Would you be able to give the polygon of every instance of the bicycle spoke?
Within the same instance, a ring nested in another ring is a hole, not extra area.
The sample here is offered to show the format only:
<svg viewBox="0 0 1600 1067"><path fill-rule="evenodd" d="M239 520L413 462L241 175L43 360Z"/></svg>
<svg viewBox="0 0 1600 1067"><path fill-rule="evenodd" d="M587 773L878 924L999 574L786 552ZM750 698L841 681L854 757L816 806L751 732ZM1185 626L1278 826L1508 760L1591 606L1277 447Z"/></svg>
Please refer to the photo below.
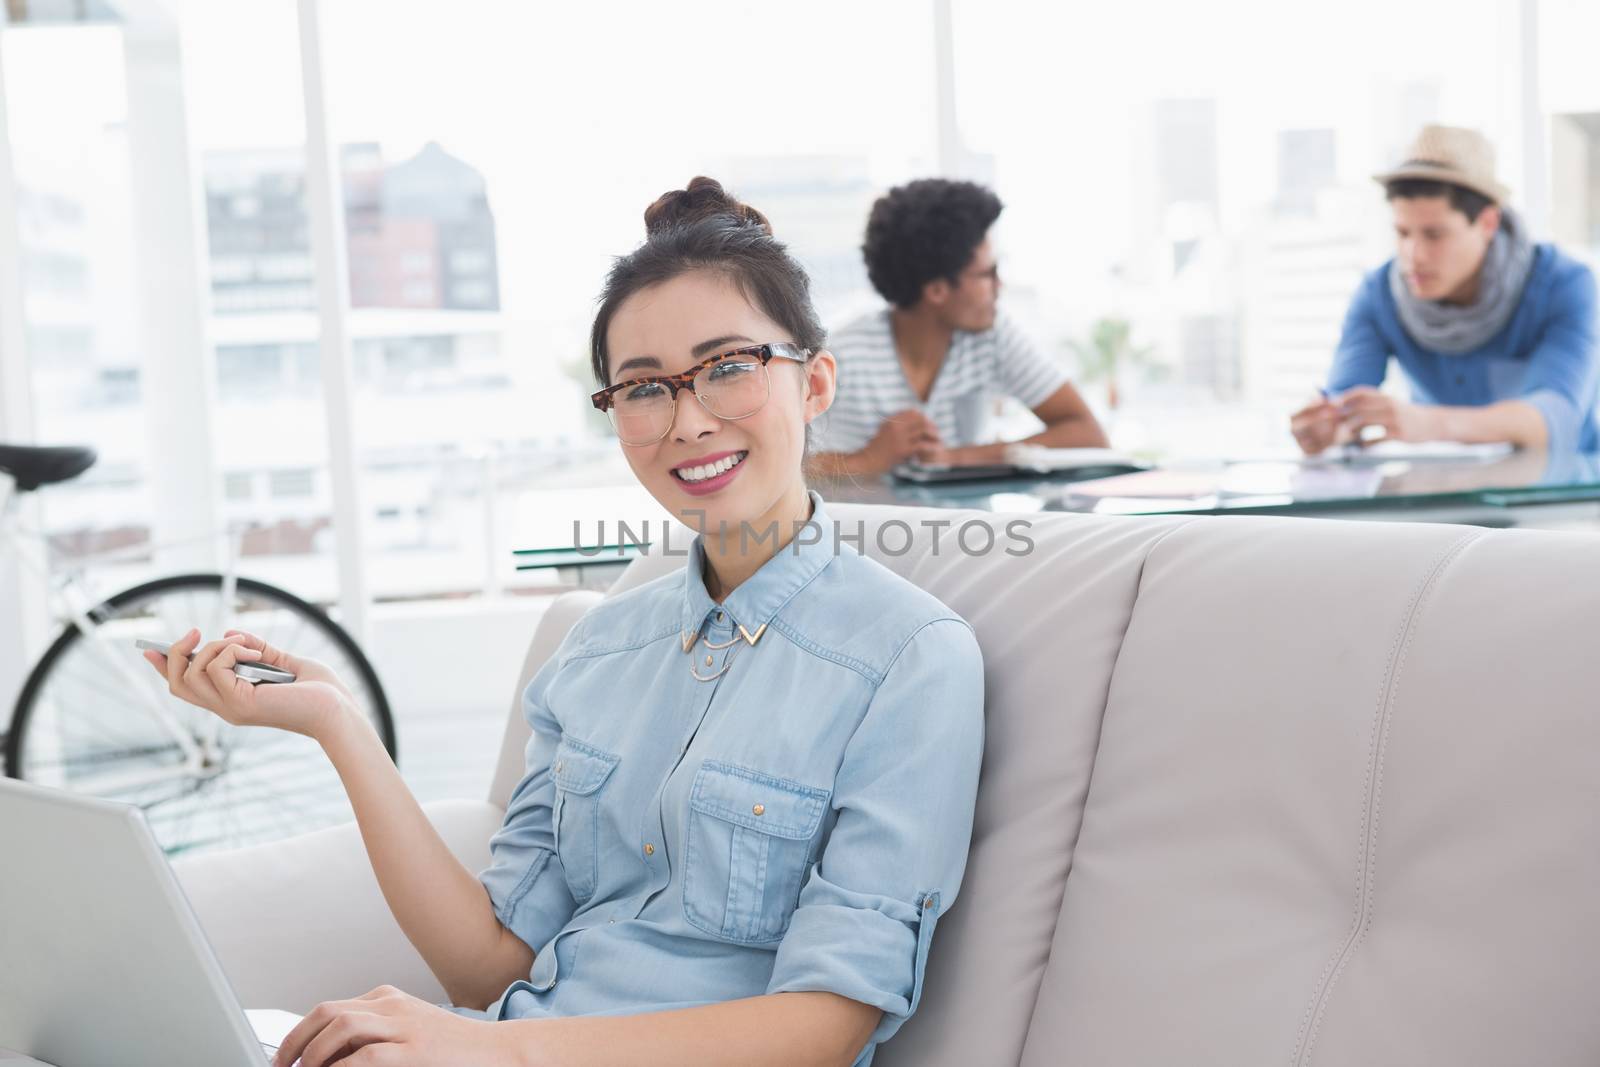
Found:
<svg viewBox="0 0 1600 1067"><path fill-rule="evenodd" d="M201 627L205 641L218 641L227 627L255 633L274 646L324 662L349 686L367 720L384 736L390 729L381 690L369 683L369 670L359 652L352 654L326 616L259 585L241 584L227 603L221 596L221 580L208 577L157 580L118 595L95 611L95 633L75 634L54 656L18 718L21 740L20 774L79 792L96 792L139 807L168 855L267 841L347 821L354 815L337 774L315 742L281 730L232 727L210 712L174 698L160 673L121 657L136 655L130 644L136 636L172 641L194 626ZM201 772L189 771L185 751L151 711L156 708L221 764ZM105 657L108 652L145 681L136 686Z"/></svg>
<svg viewBox="0 0 1600 1067"><path fill-rule="evenodd" d="M92 672L80 670L74 673L73 678L92 679L92 681L80 680L79 684L84 688L104 698L105 702L108 706L117 706L125 703L126 697L125 691L112 688L104 682L104 675Z"/></svg>
<svg viewBox="0 0 1600 1067"><path fill-rule="evenodd" d="M30 761L30 766L43 769L60 768L82 765L93 765L111 761L143 758L162 753L182 754L176 745L163 745L138 748L98 751L57 760L44 760Z"/></svg>

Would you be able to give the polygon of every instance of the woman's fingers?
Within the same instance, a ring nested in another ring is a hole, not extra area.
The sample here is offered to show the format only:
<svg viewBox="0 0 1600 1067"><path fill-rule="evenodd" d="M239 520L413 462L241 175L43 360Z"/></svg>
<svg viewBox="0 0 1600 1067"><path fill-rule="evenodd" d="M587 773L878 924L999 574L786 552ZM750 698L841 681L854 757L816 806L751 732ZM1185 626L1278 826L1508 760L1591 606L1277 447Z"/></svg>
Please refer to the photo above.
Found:
<svg viewBox="0 0 1600 1067"><path fill-rule="evenodd" d="M351 1010L341 1013L310 1042L300 1056L301 1067L320 1067L337 1061L367 1045L390 1040L394 1033L393 1021L375 1013Z"/></svg>
<svg viewBox="0 0 1600 1067"><path fill-rule="evenodd" d="M262 653L231 640L213 641L197 649L201 637L197 629L191 629L183 638L173 643L167 656L151 651L144 653L145 658L165 674L172 694L188 702L218 713L222 712L224 702L238 695L238 686L249 688L249 683L233 675L233 667L240 661L258 661Z"/></svg>
<svg viewBox="0 0 1600 1067"><path fill-rule="evenodd" d="M260 658L260 652L229 642L219 651L208 658L204 666L204 673L224 703L241 694L240 687L251 689L250 683L234 674L233 668L241 659L253 662Z"/></svg>
<svg viewBox="0 0 1600 1067"><path fill-rule="evenodd" d="M270 646L262 637L246 631L231 629L224 634L225 639L261 654L261 662L271 665L278 665L288 658L287 654Z"/></svg>
<svg viewBox="0 0 1600 1067"><path fill-rule="evenodd" d="M169 653L165 657L165 672L169 685L169 689L173 694L185 699L189 699L183 685L183 675L188 665L188 657L201 638L197 628L191 630L181 638L169 646Z"/></svg>
<svg viewBox="0 0 1600 1067"><path fill-rule="evenodd" d="M194 695L200 698L198 702L202 706L215 710L223 692L231 689L231 685L219 688L213 675L209 671L210 665L227 646L227 642L218 640L206 644L189 657L189 664L183 675L184 681Z"/></svg>
<svg viewBox="0 0 1600 1067"><path fill-rule="evenodd" d="M329 1035L331 1029L350 1025L340 1020L367 1014L372 1008L368 993L365 997L339 1001L327 1001L318 1004L295 1025L281 1041L274 1063L281 1065L293 1064L298 1057L304 1067L308 1067L327 1061L314 1059L319 1054L326 1058L328 1046L341 1039L339 1034ZM327 1041L318 1044L327 1035Z"/></svg>
<svg viewBox="0 0 1600 1067"><path fill-rule="evenodd" d="M235 629L229 629L225 631L224 637L259 651L265 648L265 641L258 636L246 631Z"/></svg>

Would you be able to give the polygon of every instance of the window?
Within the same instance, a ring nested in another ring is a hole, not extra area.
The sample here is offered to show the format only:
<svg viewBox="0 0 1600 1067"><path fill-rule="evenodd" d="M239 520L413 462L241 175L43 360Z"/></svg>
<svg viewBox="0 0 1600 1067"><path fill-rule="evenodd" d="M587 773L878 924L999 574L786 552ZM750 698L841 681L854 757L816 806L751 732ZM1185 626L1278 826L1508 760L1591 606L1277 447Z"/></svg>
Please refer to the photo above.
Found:
<svg viewBox="0 0 1600 1067"><path fill-rule="evenodd" d="M442 35L436 14L371 0L323 4L327 99L345 212L355 396L350 401L361 477L384 480L370 508L427 517L428 563L373 567L379 597L476 588L485 572L483 523L497 496L536 498L560 485L628 483L604 420L588 407L587 337L595 296L612 258L638 244L644 204L697 173L711 174L764 212L809 271L819 312L831 327L880 302L866 281L858 246L869 206L887 187L941 168L931 0L821 1L800 9L704 0L694 20L641 0L592 8L461 0ZM1288 447L1282 417L1321 380L1353 285L1390 253L1382 199L1369 179L1429 119L1479 126L1497 142L1511 184L1522 180L1522 116L1515 105L1516 9L1490 0L1425 0L1398 6L1367 0L1309 13L1261 0L1231 0L1220 9L1153 0L1088 9L1015 0L953 0L955 171L993 184L1007 206L996 232L1008 311L1041 347L1071 367L1068 342L1105 316L1127 319L1154 366L1126 369L1114 426L1158 449L1219 440L1195 419L1261 428L1244 447ZM262 470L312 471L309 494L290 494L298 530L327 531L332 522L294 7L232 0L178 0L186 94L209 249L210 336L220 403L209 431L231 520L268 529L283 519L276 490L230 496ZM116 26L6 29L6 86L17 159L33 391L42 436L89 441L113 462L144 472L152 355L141 350L127 100ZM1569 246L1600 250L1600 105L1583 45L1600 31L1599 16L1580 0L1541 0L1541 84L1549 125L1552 231ZM316 600L338 588L326 533L270 541L262 569ZM738 91L704 26L763 45L758 91ZM157 523L143 489L73 512L125 526ZM508 132L505 112L483 101L572 101ZM604 65L570 41L607 41ZM661 56L706 57L662 75ZM1104 385L1085 383L1084 394L1106 414ZM497 456L491 477L463 455ZM391 548L376 533L366 547L375 561ZM508 527L502 551L534 535ZM1447 27L1448 47L1417 47Z"/></svg>
<svg viewBox="0 0 1600 1067"><path fill-rule="evenodd" d="M272 497L277 499L310 497L315 493L316 483L316 471L311 468L297 468L299 469L275 470L269 472L269 491Z"/></svg>
<svg viewBox="0 0 1600 1067"><path fill-rule="evenodd" d="M570 534L503 518L552 510L530 505L576 483L615 489L632 483L603 420L587 403L586 339L595 298L611 258L640 242L644 205L698 173L711 174L764 211L810 272L819 310L831 325L874 302L858 252L867 209L884 187L934 167L933 125L922 117L933 92L932 37L926 0L861 5L825 0L803 10L707 0L691 19L637 0L606 7L511 5L472 0L454 6L447 36L425 12L369 0L343 0L324 9L329 97L339 143L363 146L362 209L350 210L352 277L362 259L357 362L375 368L360 377L364 469L383 480L386 507L427 517L418 526L438 549L408 568L373 567L379 596L483 581L486 467L453 457L457 447L493 452L503 549ZM717 25L732 40L763 42L759 92L730 92L726 63L681 63L663 79L660 56L705 54L704 26ZM483 100L585 100L584 109L542 108L538 124L508 133L503 115ZM450 358L400 340L423 332L453 339ZM607 40L603 66L567 42ZM369 543L399 537L400 522L369 533ZM372 26L381 24L392 47L371 49ZM552 165L552 153L582 161L579 168ZM829 70L850 71L848 78L819 76L819 56ZM428 56L429 78L417 78L418 55Z"/></svg>
<svg viewBox="0 0 1600 1067"><path fill-rule="evenodd" d="M245 502L253 499L255 492L255 477L253 472L239 471L231 471L224 475L224 496L231 503Z"/></svg>
<svg viewBox="0 0 1600 1067"><path fill-rule="evenodd" d="M1001 303L1039 343L1076 371L1066 340L1086 335L1099 318L1127 319L1139 343L1155 347L1152 368L1128 368L1118 383L1123 407L1108 421L1154 450L1217 449L1224 434L1249 426L1245 451L1294 450L1284 428L1287 415L1311 397L1326 373L1347 303L1362 275L1392 255L1385 204L1370 175L1393 162L1422 123L1437 121L1481 128L1499 147L1501 169L1520 183L1520 130L1506 73L1515 59L1515 5L1476 0L1390 5L1371 0L1315 9L1243 0L1217 6L1139 0L1087 10L1072 6L954 0L955 84L967 175L991 181L1007 206L995 233L1007 288ZM1108 416L1104 381L1082 385L1086 398Z"/></svg>
<svg viewBox="0 0 1600 1067"><path fill-rule="evenodd" d="M83 476L38 495L44 526L57 550L71 554L145 543L150 539L153 511L146 481L148 437L137 383L146 358L138 328L134 215L128 149L126 78L119 31L113 26L13 26L0 35L4 56L4 86L16 183L20 250L0 249L0 255L17 255L23 270L23 332L30 369L33 426L39 441L87 445L98 453L97 465Z"/></svg>
<svg viewBox="0 0 1600 1067"><path fill-rule="evenodd" d="M305 201L304 111L295 6L232 0L180 0L175 5L181 29L190 136L199 167L209 246L211 314L207 332L214 346L217 400L210 425L222 490L222 518L231 529L242 533L250 571L321 604L335 600L339 587L331 540L316 533L332 526L323 392L318 372L315 276Z"/></svg>
<svg viewBox="0 0 1600 1067"><path fill-rule="evenodd" d="M1586 44L1600 34L1600 9L1578 0L1544 0L1539 4L1540 84L1543 111L1549 122L1551 236L1572 252L1588 258L1591 264L1600 264L1600 89L1593 75L1593 59Z"/></svg>
<svg viewBox="0 0 1600 1067"><path fill-rule="evenodd" d="M285 346L265 344L221 346L217 347L218 390L225 395L237 395L249 400L251 393L258 399L268 399L282 391L284 371Z"/></svg>

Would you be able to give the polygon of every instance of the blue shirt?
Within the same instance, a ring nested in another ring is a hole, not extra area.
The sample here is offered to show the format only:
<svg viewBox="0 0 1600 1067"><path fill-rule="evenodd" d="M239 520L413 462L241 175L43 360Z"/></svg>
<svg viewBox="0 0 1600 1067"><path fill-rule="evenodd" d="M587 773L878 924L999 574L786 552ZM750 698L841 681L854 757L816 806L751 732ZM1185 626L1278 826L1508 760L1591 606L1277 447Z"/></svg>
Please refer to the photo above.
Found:
<svg viewBox="0 0 1600 1067"><path fill-rule="evenodd" d="M957 897L968 854L983 737L983 661L971 627L942 603L844 541L815 489L810 522L720 605L705 591L701 535L690 544L683 570L597 603L571 630L523 693L524 713L532 729L522 778L481 876L499 920L537 952L529 979L514 982L486 1014L493 1019L648 1012L792 990L825 990L880 1008L885 1015L857 1064L916 1011L927 953L939 914Z"/></svg>
<svg viewBox="0 0 1600 1067"><path fill-rule="evenodd" d="M1600 449L1596 410L1600 395L1600 363L1596 349L1596 299L1594 279L1589 268L1548 244L1539 244L1518 308L1506 326L1484 346L1457 356L1421 348L1403 329L1388 282L1389 263L1366 276L1350 306L1328 381L1329 392L1336 394L1358 385L1378 386L1384 380L1390 355L1395 357L1412 384L1413 400L1427 405L1480 406L1511 398L1527 402L1541 413L1548 429L1550 452Z"/></svg>

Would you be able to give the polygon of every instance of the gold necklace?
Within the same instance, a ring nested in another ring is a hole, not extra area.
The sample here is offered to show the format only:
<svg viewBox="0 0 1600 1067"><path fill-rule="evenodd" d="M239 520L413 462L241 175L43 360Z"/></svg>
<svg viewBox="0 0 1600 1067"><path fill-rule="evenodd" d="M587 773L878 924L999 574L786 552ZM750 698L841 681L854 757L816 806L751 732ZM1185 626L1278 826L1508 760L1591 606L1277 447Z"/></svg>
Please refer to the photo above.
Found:
<svg viewBox="0 0 1600 1067"><path fill-rule="evenodd" d="M707 650L719 650L728 648L735 644L742 638L753 647L764 633L768 624L764 623L752 634L742 624L738 625L739 635L732 638L727 642L716 644L704 639L704 634L698 630L692 635L686 635L681 638L683 651L690 654L696 644L703 641ZM691 658L690 665L692 676L701 681L710 681L722 676L731 666L731 656L728 662L716 673L708 676L700 674ZM706 666L710 666L715 660L709 654L706 658Z"/></svg>

